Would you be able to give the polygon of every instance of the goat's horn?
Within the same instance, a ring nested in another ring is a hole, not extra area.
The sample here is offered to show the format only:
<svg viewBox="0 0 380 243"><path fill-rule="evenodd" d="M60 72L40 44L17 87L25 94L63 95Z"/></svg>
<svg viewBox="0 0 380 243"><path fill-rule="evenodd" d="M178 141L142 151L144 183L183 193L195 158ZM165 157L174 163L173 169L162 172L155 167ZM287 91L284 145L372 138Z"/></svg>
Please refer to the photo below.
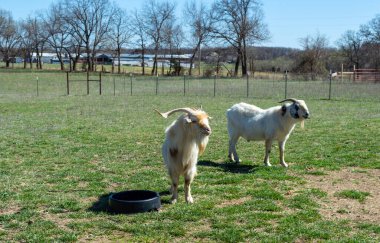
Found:
<svg viewBox="0 0 380 243"><path fill-rule="evenodd" d="M290 101L294 103L295 103L299 102L295 99L293 98L287 98L289 99L285 99L279 102L280 103L287 102L285 101Z"/></svg>
<svg viewBox="0 0 380 243"><path fill-rule="evenodd" d="M163 117L166 118L172 114L176 112L184 112L189 114L193 114L194 112L194 110L190 108L177 108L179 109L174 109L164 113L162 113L155 109L155 111Z"/></svg>

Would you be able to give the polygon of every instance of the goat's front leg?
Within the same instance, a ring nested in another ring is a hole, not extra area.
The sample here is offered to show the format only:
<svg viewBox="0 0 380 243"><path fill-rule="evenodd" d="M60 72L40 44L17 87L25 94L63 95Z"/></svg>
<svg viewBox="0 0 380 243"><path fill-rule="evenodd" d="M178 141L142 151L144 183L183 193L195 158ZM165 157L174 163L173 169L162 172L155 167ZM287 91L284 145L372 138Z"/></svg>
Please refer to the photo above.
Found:
<svg viewBox="0 0 380 243"><path fill-rule="evenodd" d="M269 159L271 151L272 144L272 140L266 140L265 143L265 153L264 164L267 166L271 166L270 161L269 163Z"/></svg>
<svg viewBox="0 0 380 243"><path fill-rule="evenodd" d="M285 145L286 141L279 141L279 145L280 157L280 162L282 166L287 167L288 167L288 165L285 161L284 159Z"/></svg>
<svg viewBox="0 0 380 243"><path fill-rule="evenodd" d="M187 203L193 203L193 199L191 193L191 184L196 174L196 169L195 167L186 173L185 174L185 199Z"/></svg>

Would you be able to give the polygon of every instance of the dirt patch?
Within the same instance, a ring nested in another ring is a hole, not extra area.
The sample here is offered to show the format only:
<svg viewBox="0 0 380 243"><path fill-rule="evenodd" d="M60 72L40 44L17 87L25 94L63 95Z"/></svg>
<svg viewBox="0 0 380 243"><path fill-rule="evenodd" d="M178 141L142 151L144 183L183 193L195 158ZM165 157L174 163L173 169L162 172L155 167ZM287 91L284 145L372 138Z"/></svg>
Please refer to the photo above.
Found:
<svg viewBox="0 0 380 243"><path fill-rule="evenodd" d="M0 216L5 215L10 215L20 212L21 208L21 207L16 206L12 206L7 208L1 209L0 210Z"/></svg>
<svg viewBox="0 0 380 243"><path fill-rule="evenodd" d="M244 203L247 201L253 199L249 196L241 198L225 201L221 203L222 204L215 206L218 208L223 208L228 206L239 205L243 204Z"/></svg>
<svg viewBox="0 0 380 243"><path fill-rule="evenodd" d="M362 221L367 221L379 224L380 220L380 170L374 169L373 170L357 168L346 168L339 171L324 172L327 174L322 176L310 175L303 176L307 182L304 186L307 188L317 188L327 193L327 197L317 200L321 207L320 208L320 212L323 217L330 220L342 219ZM363 202L353 199L349 199L336 196L336 193L344 190L353 190L371 193Z"/></svg>

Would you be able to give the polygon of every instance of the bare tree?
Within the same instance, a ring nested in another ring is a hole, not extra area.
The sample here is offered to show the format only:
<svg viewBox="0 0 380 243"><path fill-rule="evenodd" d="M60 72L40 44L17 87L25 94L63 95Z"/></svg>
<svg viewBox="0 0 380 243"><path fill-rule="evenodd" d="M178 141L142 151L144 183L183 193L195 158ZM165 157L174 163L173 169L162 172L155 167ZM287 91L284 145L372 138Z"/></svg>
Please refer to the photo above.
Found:
<svg viewBox="0 0 380 243"><path fill-rule="evenodd" d="M195 56L198 51L198 55L200 55L201 44L207 41L207 39L210 35L212 28L212 18L210 17L210 13L206 6L201 2L199 6L197 6L196 2L193 0L187 4L184 11L185 21L186 25L189 27L191 42L192 47L193 45L192 52L190 58L190 62L189 75L192 75L192 70Z"/></svg>
<svg viewBox="0 0 380 243"><path fill-rule="evenodd" d="M29 29L25 21L23 21L19 23L20 27L20 34L21 38L20 41L19 46L21 49L22 56L24 60L24 68L28 67L27 66L28 63L30 67L31 70L32 68L32 58L34 50L34 46L33 39L29 38L31 34Z"/></svg>
<svg viewBox="0 0 380 243"><path fill-rule="evenodd" d="M350 30L344 33L337 43L340 50L342 54L347 61L348 65L351 66L355 65L356 68L360 68L362 63L362 59L364 58L363 53L364 49L363 45L364 43L364 39L360 32L357 32Z"/></svg>
<svg viewBox="0 0 380 243"><path fill-rule="evenodd" d="M137 44L141 50L141 59L142 75L145 75L145 64L146 66L145 59L145 54L148 36L147 33L147 28L144 20L143 19L142 14L135 10L132 16L132 20L131 24L132 28L132 32L135 36L136 38Z"/></svg>
<svg viewBox="0 0 380 243"><path fill-rule="evenodd" d="M366 53L367 65L377 69L380 68L380 14L379 14L367 24L363 25L360 30L361 34L365 37L364 43L365 42Z"/></svg>
<svg viewBox="0 0 380 243"><path fill-rule="evenodd" d="M79 60L80 60L83 49L83 39L78 36L76 32L70 32L68 38L65 42L64 45L64 49L69 57L70 61L70 71L76 71Z"/></svg>
<svg viewBox="0 0 380 243"><path fill-rule="evenodd" d="M118 61L118 66L117 64L119 74L121 71L121 65L120 58L123 46L125 46L128 42L132 36L133 34L131 31L129 20L128 21L129 17L126 12L120 8L115 6L114 11L114 13L112 17L112 22L110 26L110 30L108 32L108 39L110 43L110 48L113 50Z"/></svg>
<svg viewBox="0 0 380 243"><path fill-rule="evenodd" d="M303 73L310 73L312 80L315 80L317 74L320 74L326 71L325 67L325 63L323 61L323 57L325 57L328 45L328 41L326 37L318 33L314 36L308 36L299 40L303 48L303 50L300 54L297 66L296 67L296 71Z"/></svg>
<svg viewBox="0 0 380 243"><path fill-rule="evenodd" d="M182 29L180 25L175 25L173 22L169 22L164 26L163 31L163 44L168 51L169 49L170 59L170 67L169 74L171 74L180 75L182 67L181 66L181 62L180 58L174 58L174 55L180 55L181 53L181 49L182 43L184 39L184 34ZM172 67L174 70L174 72L172 72Z"/></svg>
<svg viewBox="0 0 380 243"><path fill-rule="evenodd" d="M43 20L43 26L47 34L46 39L49 45L55 52L60 63L61 70L64 70L64 62L63 60L65 52L65 47L70 36L70 29L66 22L65 22L63 17L65 9L63 8L62 3L58 2L57 4L52 4L46 14Z"/></svg>
<svg viewBox="0 0 380 243"><path fill-rule="evenodd" d="M367 24L362 26L361 27L361 32L367 39L369 41L380 44L380 14L379 14Z"/></svg>
<svg viewBox="0 0 380 243"><path fill-rule="evenodd" d="M0 53L1 53L6 64L7 69L8 68L11 61L11 58L13 58L16 52L17 46L20 40L20 37L17 23L14 21L12 16L10 12L6 11L0 9Z"/></svg>
<svg viewBox="0 0 380 243"><path fill-rule="evenodd" d="M46 42L46 33L44 32L43 23L40 18L30 16L23 21L21 25L23 30L22 31L22 38L27 40L22 42L27 50L29 50L28 57L27 58L31 67L32 67L32 62L36 63L36 69L42 69L42 58ZM33 61L33 53L37 54Z"/></svg>
<svg viewBox="0 0 380 243"><path fill-rule="evenodd" d="M235 76L238 72L239 63L241 63L243 76L247 74L247 61L248 59L247 54L248 48L256 43L264 41L269 38L269 32L266 25L264 23L261 6L258 0L217 0L212 7L213 11L213 18L215 21L213 25L213 36L229 44L236 50L237 56L235 66Z"/></svg>
<svg viewBox="0 0 380 243"><path fill-rule="evenodd" d="M110 25L113 13L112 5L110 4L109 0L94 0L90 1L84 0L65 0L64 5L68 10L64 20L70 25L73 32L75 32L75 36L80 38L84 46L85 51L87 55L87 60L88 70L93 71L95 67L96 52L101 48L105 41L106 35Z"/></svg>
<svg viewBox="0 0 380 243"><path fill-rule="evenodd" d="M157 75L157 58L160 47L162 40L162 31L165 23L170 21L174 21L174 16L175 4L167 1L159 2L155 0L148 0L147 5L144 12L144 20L147 21L146 30L147 35L149 36L152 42L153 47L154 51L154 61L153 65L152 74Z"/></svg>

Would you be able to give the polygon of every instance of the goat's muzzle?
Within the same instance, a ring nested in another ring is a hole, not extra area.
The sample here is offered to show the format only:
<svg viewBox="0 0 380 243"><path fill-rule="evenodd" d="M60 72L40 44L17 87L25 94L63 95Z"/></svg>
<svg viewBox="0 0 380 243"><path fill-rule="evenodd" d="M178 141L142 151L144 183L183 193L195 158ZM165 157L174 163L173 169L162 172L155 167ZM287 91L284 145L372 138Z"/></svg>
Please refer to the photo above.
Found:
<svg viewBox="0 0 380 243"><path fill-rule="evenodd" d="M202 133L208 136L211 134L211 129L206 127L205 126L202 130Z"/></svg>
<svg viewBox="0 0 380 243"><path fill-rule="evenodd" d="M309 113L305 113L303 116L304 119L308 119L310 115Z"/></svg>

